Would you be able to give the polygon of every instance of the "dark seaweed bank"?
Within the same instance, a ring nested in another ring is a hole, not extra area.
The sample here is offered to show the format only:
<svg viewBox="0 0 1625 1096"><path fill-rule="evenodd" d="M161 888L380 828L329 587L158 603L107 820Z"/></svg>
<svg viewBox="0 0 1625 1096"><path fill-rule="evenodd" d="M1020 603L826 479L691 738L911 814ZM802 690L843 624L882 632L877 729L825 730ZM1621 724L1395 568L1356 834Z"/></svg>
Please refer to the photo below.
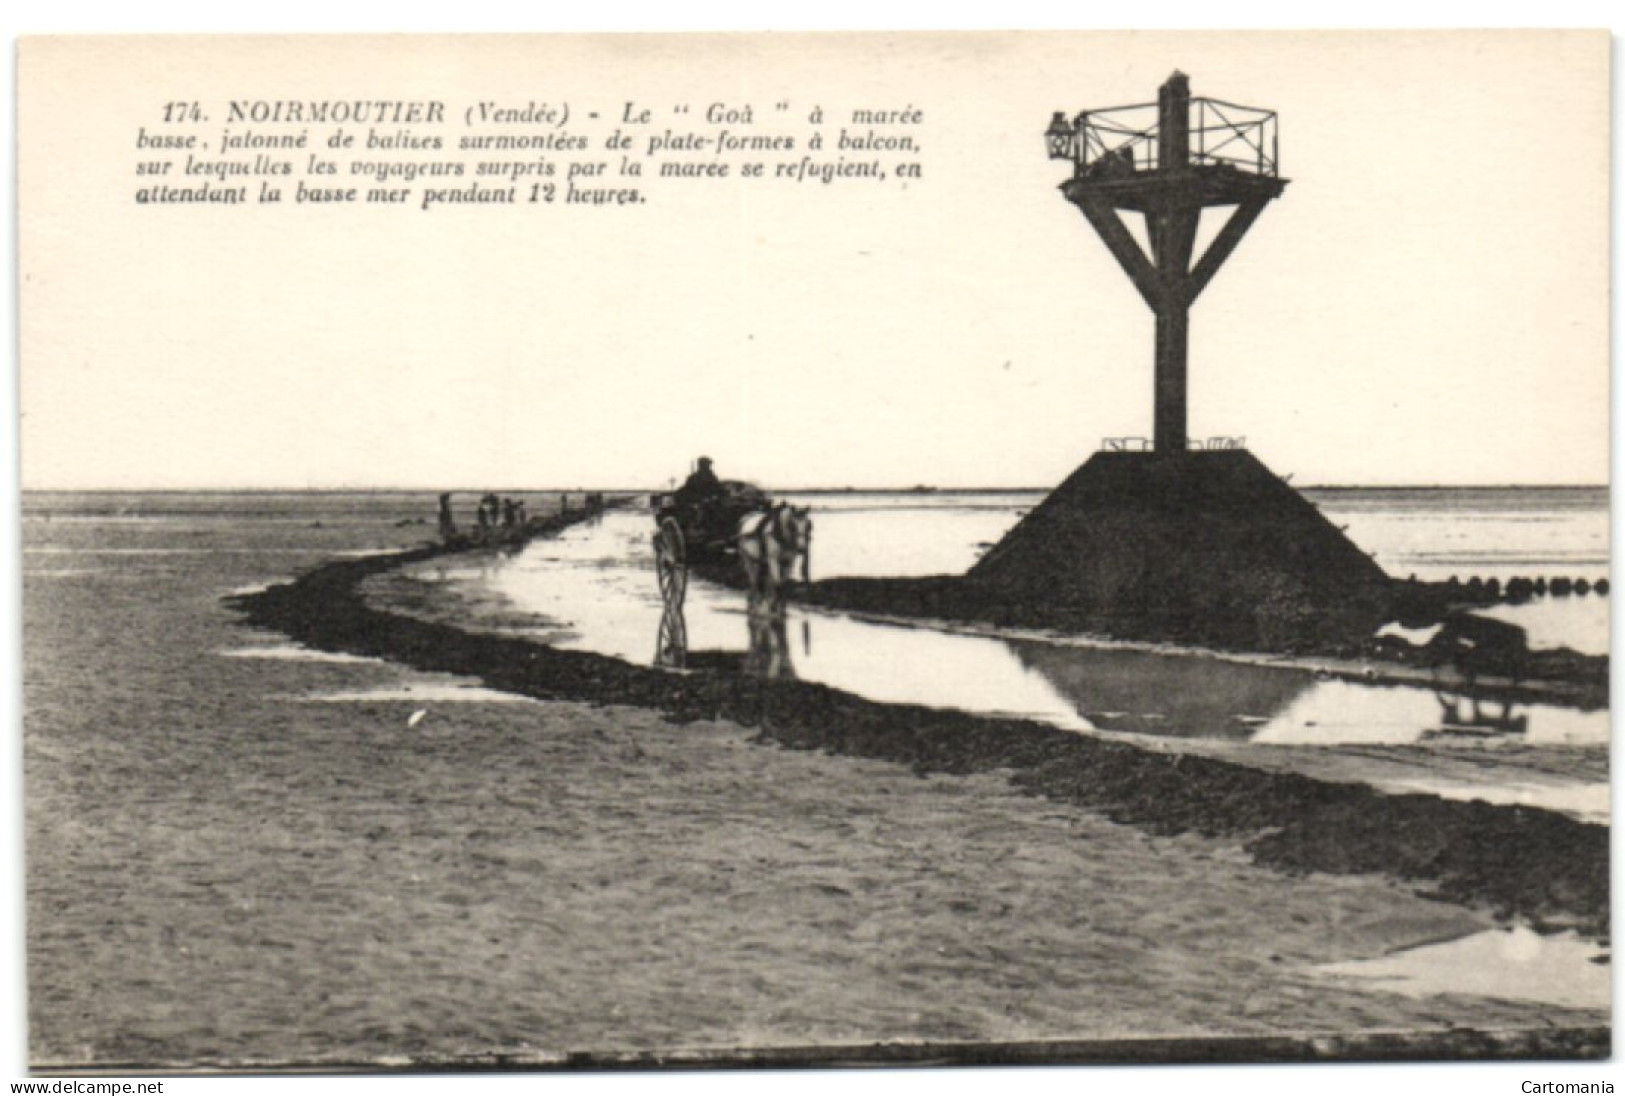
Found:
<svg viewBox="0 0 1625 1096"><path fill-rule="evenodd" d="M1031 723L907 705L880 704L809 682L764 680L723 672L672 673L586 652L559 650L526 640L478 634L370 608L359 586L370 575L448 552L432 545L399 554L331 562L286 584L229 599L248 625L278 630L313 648L389 659L416 669L469 675L494 688L537 698L651 708L678 722L718 718L755 729L761 742L906 764L921 774L1006 770L1019 788L1164 835L1187 833L1240 838L1257 862L1285 872L1381 873L1418 884L1439 899L1489 908L1503 918L1522 917L1543 928L1574 927L1597 938L1607 937L1609 916L1608 829L1536 809L1377 792L1363 785L1337 784L1200 757L1148 751ZM567 514L534 523L531 535L549 535L589 515Z"/></svg>

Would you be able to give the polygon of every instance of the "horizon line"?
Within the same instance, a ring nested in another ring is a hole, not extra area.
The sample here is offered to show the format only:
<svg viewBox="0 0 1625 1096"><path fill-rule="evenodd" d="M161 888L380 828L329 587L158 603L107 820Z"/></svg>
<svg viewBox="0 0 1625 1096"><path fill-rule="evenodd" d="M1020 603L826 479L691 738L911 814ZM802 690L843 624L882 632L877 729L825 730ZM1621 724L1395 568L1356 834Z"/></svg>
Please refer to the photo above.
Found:
<svg viewBox="0 0 1625 1096"><path fill-rule="evenodd" d="M466 487L426 486L248 486L130 487L19 487L19 494L370 494L479 494L503 491L526 494L540 494L593 492L615 494L668 493L672 488L661 486L597 486L587 485L522 487L511 485L503 486ZM1610 490L1611 483L1455 483L1419 482L1415 483L1308 483L1291 485L1301 490ZM915 494L981 494L1050 492L1058 486L953 486L917 484L904 486L766 486L762 489L789 494L851 494L874 493Z"/></svg>

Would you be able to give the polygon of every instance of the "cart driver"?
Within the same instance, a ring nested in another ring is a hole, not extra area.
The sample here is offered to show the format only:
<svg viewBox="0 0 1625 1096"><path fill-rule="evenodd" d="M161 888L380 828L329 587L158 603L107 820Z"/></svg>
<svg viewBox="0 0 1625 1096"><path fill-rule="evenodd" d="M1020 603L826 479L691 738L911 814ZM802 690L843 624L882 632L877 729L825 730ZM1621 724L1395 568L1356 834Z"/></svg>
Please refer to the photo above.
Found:
<svg viewBox="0 0 1625 1096"><path fill-rule="evenodd" d="M701 456L697 462L697 467L675 494L675 500L680 506L707 506L719 500L723 494L722 484L713 471L711 458Z"/></svg>

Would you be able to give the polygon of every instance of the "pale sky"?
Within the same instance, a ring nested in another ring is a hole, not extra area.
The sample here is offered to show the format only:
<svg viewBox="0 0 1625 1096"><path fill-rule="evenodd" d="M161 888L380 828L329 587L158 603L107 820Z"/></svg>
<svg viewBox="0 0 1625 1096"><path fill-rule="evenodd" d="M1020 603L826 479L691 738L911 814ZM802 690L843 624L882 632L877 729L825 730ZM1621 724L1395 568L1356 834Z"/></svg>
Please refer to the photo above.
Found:
<svg viewBox="0 0 1625 1096"><path fill-rule="evenodd" d="M1608 41L1606 33L1459 33L937 36L258 41L105 40L25 43L20 68L22 471L25 488L654 486L705 452L726 475L778 486L1050 486L1089 456L1104 435L1150 433L1153 319L1102 244L1057 189L1068 169L1046 159L1042 135L1051 113L1150 100L1173 68L1190 73L1194 94L1279 110L1282 172L1290 181L1192 311L1190 433L1242 435L1265 463L1303 483L1604 483L1608 473ZM609 113L629 99L654 105L790 101L793 110L920 107L925 176L906 187L858 182L667 184L631 209L218 209L134 206L133 135L170 99L331 97L560 100Z"/></svg>

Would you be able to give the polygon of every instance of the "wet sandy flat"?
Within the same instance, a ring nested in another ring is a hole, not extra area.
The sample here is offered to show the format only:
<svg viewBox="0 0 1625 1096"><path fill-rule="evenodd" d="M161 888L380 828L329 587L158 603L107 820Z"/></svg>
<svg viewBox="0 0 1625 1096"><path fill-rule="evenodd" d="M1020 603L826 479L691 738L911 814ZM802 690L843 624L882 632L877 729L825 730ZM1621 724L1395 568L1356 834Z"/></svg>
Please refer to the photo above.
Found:
<svg viewBox="0 0 1625 1096"><path fill-rule="evenodd" d="M1009 1040L1531 1025L1601 1016L1462 996L1421 999L1344 988L1308 968L1483 927L1473 915L1412 896L1378 879L1292 878L1252 866L1235 846L1198 838L1158 838L1012 792L1001 776L917 778L899 766L764 747L728 724L671 725L640 711L556 704L436 704L409 730L415 700L301 705L269 741L238 743L198 765L183 802L156 795L68 803L40 794L34 810L71 808L72 822L39 827L33 862L37 1060L353 1059L944 1040Z"/></svg>
<svg viewBox="0 0 1625 1096"><path fill-rule="evenodd" d="M1162 738L1138 734L1131 739L1140 748L1218 758L1269 771L1296 773L1327 782L1365 784L1390 793L1423 792L1452 799L1523 805L1559 811L1589 823L1607 825L1611 816L1608 750L1601 746L1551 747L1470 743L1462 746L1354 745L1323 746L1240 743L1217 738Z"/></svg>

